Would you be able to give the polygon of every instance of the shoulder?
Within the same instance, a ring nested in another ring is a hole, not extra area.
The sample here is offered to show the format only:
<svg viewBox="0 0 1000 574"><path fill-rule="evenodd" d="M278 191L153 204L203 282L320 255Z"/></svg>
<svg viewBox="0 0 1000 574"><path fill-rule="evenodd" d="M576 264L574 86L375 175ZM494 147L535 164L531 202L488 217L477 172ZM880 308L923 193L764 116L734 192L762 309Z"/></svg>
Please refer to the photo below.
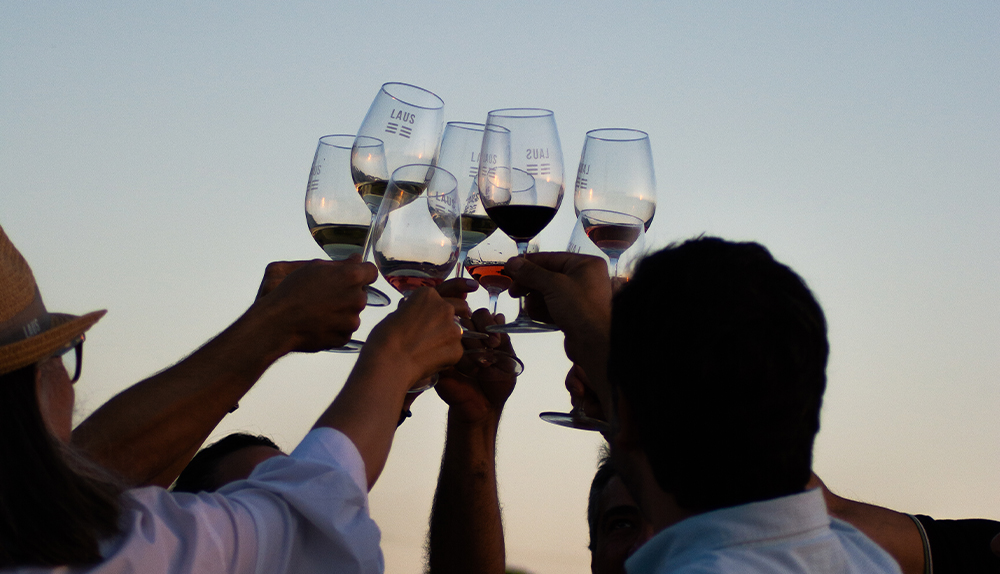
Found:
<svg viewBox="0 0 1000 574"><path fill-rule="evenodd" d="M352 443L334 429L319 429L310 433L289 457L276 457L260 464L247 480L234 482L215 493L172 493L156 486L130 490L123 494L122 534L101 546L106 559L95 571L186 572L322 572L337 564L354 564L357 572L381 572L380 532L368 513L367 493L363 463Z"/></svg>
<svg viewBox="0 0 1000 574"><path fill-rule="evenodd" d="M859 530L847 522L831 517L830 529L845 550L848 561L852 568L851 572L878 573L887 573L896 574L900 573L900 569L894 558Z"/></svg>

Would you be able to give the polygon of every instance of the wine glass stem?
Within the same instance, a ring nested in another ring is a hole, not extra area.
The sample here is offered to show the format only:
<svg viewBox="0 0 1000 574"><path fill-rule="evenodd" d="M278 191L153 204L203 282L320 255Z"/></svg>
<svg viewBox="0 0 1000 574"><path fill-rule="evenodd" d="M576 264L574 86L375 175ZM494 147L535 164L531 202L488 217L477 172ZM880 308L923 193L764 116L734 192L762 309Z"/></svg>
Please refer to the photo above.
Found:
<svg viewBox="0 0 1000 574"><path fill-rule="evenodd" d="M456 278L464 278L464 263L467 256L469 250L464 247L459 250L457 269L456 274Z"/></svg>
<svg viewBox="0 0 1000 574"><path fill-rule="evenodd" d="M371 220L362 255L362 262L367 262L371 253L372 245L372 240L374 224L376 217L376 213L372 213Z"/></svg>
<svg viewBox="0 0 1000 574"><path fill-rule="evenodd" d="M619 259L618 257L610 257L609 265L611 271L612 277L618 277L618 272L617 267Z"/></svg>
<svg viewBox="0 0 1000 574"><path fill-rule="evenodd" d="M519 322L530 322L531 320L524 308L525 296L518 297L518 315L516 321ZM526 255L528 246L528 241L519 241L516 241L518 252L518 256L523 257Z"/></svg>
<svg viewBox="0 0 1000 574"><path fill-rule="evenodd" d="M489 302L491 315L496 315L497 311L498 296L500 292L492 289L488 290L489 296Z"/></svg>

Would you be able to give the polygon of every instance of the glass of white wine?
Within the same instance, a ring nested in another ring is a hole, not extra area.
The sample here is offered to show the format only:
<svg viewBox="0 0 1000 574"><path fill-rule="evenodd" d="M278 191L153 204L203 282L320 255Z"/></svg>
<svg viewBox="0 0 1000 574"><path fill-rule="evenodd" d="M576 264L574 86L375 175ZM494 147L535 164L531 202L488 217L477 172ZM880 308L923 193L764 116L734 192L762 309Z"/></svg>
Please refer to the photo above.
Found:
<svg viewBox="0 0 1000 574"><path fill-rule="evenodd" d="M391 173L402 165L411 164L433 164L439 147L444 123L444 102L439 96L423 88L405 83L391 82L382 85L371 105L356 135L381 139L384 143L385 173L379 177L369 177L355 180L359 192L369 207L373 216L377 213Z"/></svg>
<svg viewBox="0 0 1000 574"><path fill-rule="evenodd" d="M307 225L313 238L332 261L344 261L352 255L362 253L371 224L371 214L356 192L351 173L351 157L357 147L354 135L334 134L320 138L310 172L304 206ZM368 305L383 306L389 303L388 297L373 287L368 287ZM360 147L373 156L381 156L382 141L367 137ZM351 340L347 345L331 350L337 352L357 352L363 346L361 341Z"/></svg>

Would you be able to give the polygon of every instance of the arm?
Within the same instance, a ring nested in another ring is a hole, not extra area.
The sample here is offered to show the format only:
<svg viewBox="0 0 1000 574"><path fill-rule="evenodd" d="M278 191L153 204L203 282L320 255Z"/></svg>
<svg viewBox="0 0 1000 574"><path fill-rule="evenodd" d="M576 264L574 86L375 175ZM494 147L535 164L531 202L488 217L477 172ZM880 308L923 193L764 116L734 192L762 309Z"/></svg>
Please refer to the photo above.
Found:
<svg viewBox="0 0 1000 574"><path fill-rule="evenodd" d="M501 514L496 481L496 438L502 409L516 382L514 377L486 372L477 380L470 380L455 373L442 377L435 390L449 406L446 444L430 519L428 569L431 574L478 572L484 574L503 574L505 566L505 549ZM482 309L472 316L478 331L494 321L486 310ZM511 353L507 337L486 342L501 345Z"/></svg>
<svg viewBox="0 0 1000 574"><path fill-rule="evenodd" d="M314 427L329 427L341 431L353 442L364 462L369 489L373 486L385 464L407 392L415 383L456 363L462 356L461 331L454 322L454 308L433 290L424 288L416 291L404 300L397 309L372 330L353 370L339 395L319 419Z"/></svg>
<svg viewBox="0 0 1000 574"><path fill-rule="evenodd" d="M851 524L888 552L899 564L903 574L923 574L925 560L922 541L916 526L909 516L889 509L844 498L833 494L817 476L813 474L806 488L821 487L830 515Z"/></svg>
<svg viewBox="0 0 1000 574"><path fill-rule="evenodd" d="M73 442L97 462L121 475L132 484L168 486L219 422L238 402L273 362L290 351L312 351L342 345L359 326L359 314L365 304L364 287L376 278L375 266L353 262L315 262L273 263L268 266L258 299L244 315L219 335L180 363L123 391L97 410L73 431Z"/></svg>

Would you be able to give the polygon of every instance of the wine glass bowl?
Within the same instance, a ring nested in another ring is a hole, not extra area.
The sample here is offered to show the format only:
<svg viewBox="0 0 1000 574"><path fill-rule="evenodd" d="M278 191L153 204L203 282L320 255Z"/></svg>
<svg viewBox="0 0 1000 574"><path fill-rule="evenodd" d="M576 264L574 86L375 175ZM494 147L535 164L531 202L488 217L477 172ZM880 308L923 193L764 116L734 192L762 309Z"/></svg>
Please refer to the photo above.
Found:
<svg viewBox="0 0 1000 574"><path fill-rule="evenodd" d="M389 174L402 165L413 164L433 164L437 152L443 125L443 100L432 92L414 85L396 82L390 82L382 85L371 105L356 135L378 138L384 141L386 169L383 178L376 177L361 181L354 180L373 215L378 211Z"/></svg>
<svg viewBox="0 0 1000 574"><path fill-rule="evenodd" d="M615 211L595 209L587 209L580 212L579 225L587 236L609 259L612 276L617 276L617 266L620 256L638 242L644 234L645 228L642 220L632 215Z"/></svg>
<svg viewBox="0 0 1000 574"><path fill-rule="evenodd" d="M498 141L494 137L484 139L485 125L467 122L448 122L445 127L438 156L435 165L447 170L456 176L458 183L458 196L461 202L460 211L461 215L462 239L458 261L464 261L467 252L493 233L497 227L487 214L480 199L478 182L481 165L489 165L497 162L501 155L499 147L506 144L506 155L509 155L509 142ZM459 264L457 276L463 276L463 267Z"/></svg>
<svg viewBox="0 0 1000 574"><path fill-rule="evenodd" d="M452 271L457 261L461 238L460 216L455 177L444 169L427 164L414 164L398 167L390 178L372 229L371 242L375 263L386 280L404 296L420 287L439 285Z"/></svg>
<svg viewBox="0 0 1000 574"><path fill-rule="evenodd" d="M602 128L587 132L578 168L574 191L574 205L577 215L585 209L602 209L628 213L643 221L645 229L648 230L656 210L656 187L651 150L648 134L640 130L621 128Z"/></svg>
<svg viewBox="0 0 1000 574"><path fill-rule="evenodd" d="M466 271L488 292L491 315L496 315L499 294L507 290L512 283L512 279L502 273L507 261L517 255L517 246L505 233L496 233L469 251L467 256L463 263Z"/></svg>

